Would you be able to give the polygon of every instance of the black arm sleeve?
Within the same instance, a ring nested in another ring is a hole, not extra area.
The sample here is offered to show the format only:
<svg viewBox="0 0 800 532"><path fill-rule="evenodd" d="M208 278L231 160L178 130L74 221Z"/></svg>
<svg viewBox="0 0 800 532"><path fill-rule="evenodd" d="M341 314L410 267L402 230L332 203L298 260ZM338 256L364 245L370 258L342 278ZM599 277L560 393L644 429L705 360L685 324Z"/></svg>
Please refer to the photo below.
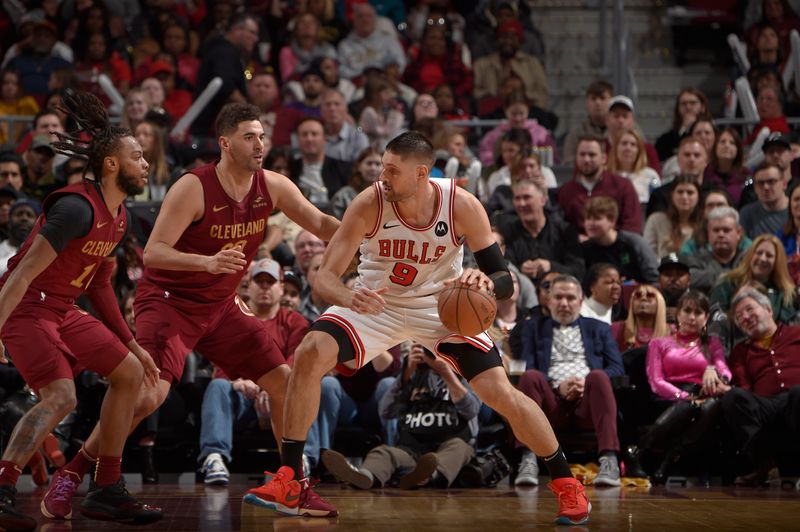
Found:
<svg viewBox="0 0 800 532"><path fill-rule="evenodd" d="M46 220L39 233L46 238L56 252L60 253L71 240L85 236L90 232L93 221L93 210L88 200L76 194L68 194L56 200L46 213Z"/></svg>
<svg viewBox="0 0 800 532"><path fill-rule="evenodd" d="M497 299L507 299L513 295L513 282L505 260L500 250L499 246L495 243L488 247L473 253L479 269L493 280L495 291L495 295Z"/></svg>

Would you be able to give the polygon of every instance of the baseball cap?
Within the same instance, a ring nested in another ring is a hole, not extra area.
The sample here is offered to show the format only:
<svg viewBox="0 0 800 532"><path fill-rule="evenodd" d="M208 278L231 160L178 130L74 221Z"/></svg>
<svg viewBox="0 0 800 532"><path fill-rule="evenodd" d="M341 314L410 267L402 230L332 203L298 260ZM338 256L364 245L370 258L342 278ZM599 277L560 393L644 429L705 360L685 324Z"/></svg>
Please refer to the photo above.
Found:
<svg viewBox="0 0 800 532"><path fill-rule="evenodd" d="M683 269L687 272L689 272L689 267L687 263L680 256L675 253L670 253L662 258L660 264L658 268L659 274L664 269L671 266L675 266Z"/></svg>
<svg viewBox="0 0 800 532"><path fill-rule="evenodd" d="M148 77L153 77L160 73L165 72L171 74L174 72L174 67L169 63L165 61L161 60L154 60L147 68L147 73Z"/></svg>
<svg viewBox="0 0 800 532"><path fill-rule="evenodd" d="M524 29L521 23L516 20L512 19L505 21L498 26L496 31L496 35L499 35L507 33L516 33L519 39L522 40L523 39Z"/></svg>
<svg viewBox="0 0 800 532"><path fill-rule="evenodd" d="M768 147L776 145L782 145L787 149L791 149L791 145L789 137L779 132L773 132L767 137L762 146L762 151L767 152Z"/></svg>
<svg viewBox="0 0 800 532"><path fill-rule="evenodd" d="M37 201L27 197L15 200L10 206L9 215L13 214L13 212L19 208L24 207L28 207L32 209L37 217L41 214L41 204Z"/></svg>
<svg viewBox="0 0 800 532"><path fill-rule="evenodd" d="M261 274L266 274L271 276L275 280L283 280L282 269L279 263L271 259L261 259L254 264L251 274L251 279L252 279Z"/></svg>
<svg viewBox="0 0 800 532"><path fill-rule="evenodd" d="M284 278L284 283L290 283L294 285L298 290L302 292L303 287L303 283L300 277L294 271L290 270L286 270L283 272Z"/></svg>
<svg viewBox="0 0 800 532"><path fill-rule="evenodd" d="M635 111L634 105L632 100L628 97L623 95L616 95L609 100L608 105L608 111L612 110L616 106L622 106L628 109L633 112Z"/></svg>
<svg viewBox="0 0 800 532"><path fill-rule="evenodd" d="M30 145L30 149L33 150L43 149L45 148L49 150L54 153L56 152L51 144L50 136L41 134L33 137Z"/></svg>

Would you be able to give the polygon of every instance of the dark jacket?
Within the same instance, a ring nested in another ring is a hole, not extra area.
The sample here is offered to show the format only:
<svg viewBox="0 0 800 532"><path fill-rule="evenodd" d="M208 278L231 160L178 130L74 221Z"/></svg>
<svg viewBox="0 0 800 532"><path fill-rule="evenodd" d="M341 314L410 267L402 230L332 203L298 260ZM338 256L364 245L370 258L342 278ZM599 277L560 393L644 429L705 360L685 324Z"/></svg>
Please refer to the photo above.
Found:
<svg viewBox="0 0 800 532"><path fill-rule="evenodd" d="M576 321L581 331L587 364L592 369L602 369L611 377L624 376L624 369L620 352L616 342L612 336L610 326L598 320L581 316ZM523 321L521 335L521 351L514 354L514 358L526 360L526 370L536 369L548 376L552 352L553 329L556 322L552 319L533 319Z"/></svg>
<svg viewBox="0 0 800 532"><path fill-rule="evenodd" d="M352 170L352 163L332 158L326 156L323 162L321 173L324 184L328 191L328 199L329 201L338 190L347 184L351 176ZM290 164L290 173L293 179L296 183L302 173L303 163L302 159L293 159Z"/></svg>

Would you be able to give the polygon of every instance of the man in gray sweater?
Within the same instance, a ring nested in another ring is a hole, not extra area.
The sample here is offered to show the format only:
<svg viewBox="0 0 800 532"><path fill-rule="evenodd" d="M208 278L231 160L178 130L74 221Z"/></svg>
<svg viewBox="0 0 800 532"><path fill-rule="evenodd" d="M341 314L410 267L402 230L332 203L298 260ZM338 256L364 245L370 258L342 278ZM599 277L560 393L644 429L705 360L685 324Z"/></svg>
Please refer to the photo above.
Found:
<svg viewBox="0 0 800 532"><path fill-rule="evenodd" d="M738 264L747 248L739 246L744 236L742 228L739 224L739 214L734 208L725 206L713 209L709 214L707 221L707 237L709 245L700 249L695 254L682 256L689 267L691 278L691 288L696 289L708 294L716 283L720 275L729 271Z"/></svg>

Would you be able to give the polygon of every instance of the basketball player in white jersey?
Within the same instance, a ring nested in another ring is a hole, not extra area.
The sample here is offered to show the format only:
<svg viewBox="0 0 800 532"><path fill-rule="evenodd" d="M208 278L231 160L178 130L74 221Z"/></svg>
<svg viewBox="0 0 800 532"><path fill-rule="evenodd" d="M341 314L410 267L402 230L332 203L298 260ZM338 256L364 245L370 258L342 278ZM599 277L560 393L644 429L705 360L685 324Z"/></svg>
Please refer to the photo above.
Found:
<svg viewBox="0 0 800 532"><path fill-rule="evenodd" d="M568 524L586 523L591 508L580 482L574 479L549 423L537 404L510 385L498 352L485 332L471 338L453 334L442 325L437 312L438 293L453 283L483 286L501 300L512 295L513 283L501 253L494 240L484 208L475 197L448 180L430 180L429 173L435 159L432 145L422 134L407 131L388 143L383 159L384 169L379 182L359 194L347 209L341 225L328 246L314 286L332 306L317 320L298 348L286 395L281 467L264 486L250 490L244 501L293 515L334 516L337 510L310 489L301 469L304 439L318 411L321 378L334 367L344 374L359 370L380 352L411 338L444 360L468 380L480 399L509 421L516 436L546 462L553 479L549 486L558 497L560 507L557 522ZM358 249L361 253L358 280L353 290L346 287L340 279ZM471 246L480 270L462 270L463 244Z"/></svg>

